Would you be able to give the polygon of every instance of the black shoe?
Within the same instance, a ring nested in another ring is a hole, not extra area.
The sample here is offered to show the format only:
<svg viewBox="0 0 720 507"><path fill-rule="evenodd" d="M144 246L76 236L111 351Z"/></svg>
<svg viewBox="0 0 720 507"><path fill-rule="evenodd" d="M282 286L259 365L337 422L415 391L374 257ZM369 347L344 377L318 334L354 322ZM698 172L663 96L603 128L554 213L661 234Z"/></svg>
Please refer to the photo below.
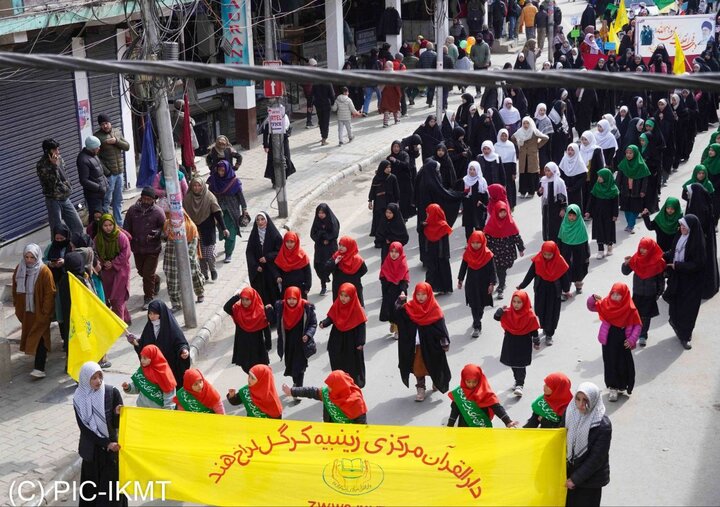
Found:
<svg viewBox="0 0 720 507"><path fill-rule="evenodd" d="M325 283L322 283L321 288L320 294L321 296L325 296L327 293L327 288Z"/></svg>
<svg viewBox="0 0 720 507"><path fill-rule="evenodd" d="M111 367L112 365L113 364L109 361L101 361L97 364L102 368L100 369L106 369Z"/></svg>
<svg viewBox="0 0 720 507"><path fill-rule="evenodd" d="M211 272L211 277L212 281L216 281L218 277L217 271L213 270Z"/></svg>
<svg viewBox="0 0 720 507"><path fill-rule="evenodd" d="M146 298L148 297L144 298L144 302L142 308L143 311L147 311L152 300L152 298Z"/></svg>
<svg viewBox="0 0 720 507"><path fill-rule="evenodd" d="M682 341L683 348L686 350L690 350L692 349L692 345L691 345L690 341Z"/></svg>

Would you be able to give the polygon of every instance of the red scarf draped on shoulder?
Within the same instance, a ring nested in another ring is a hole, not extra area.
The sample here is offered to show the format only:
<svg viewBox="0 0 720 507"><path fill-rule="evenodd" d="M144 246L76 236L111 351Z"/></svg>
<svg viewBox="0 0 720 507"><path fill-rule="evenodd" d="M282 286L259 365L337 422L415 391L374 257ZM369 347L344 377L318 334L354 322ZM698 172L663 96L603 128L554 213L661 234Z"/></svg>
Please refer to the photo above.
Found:
<svg viewBox="0 0 720 507"><path fill-rule="evenodd" d="M488 409L489 418L492 419L494 414L490 407L501 402L490 386L488 381L480 366L473 364L468 364L462 369L460 386L466 398L476 403L479 407ZM468 387L467 380L478 380L477 385L472 389ZM454 401L451 390L447 395Z"/></svg>
<svg viewBox="0 0 720 507"><path fill-rule="evenodd" d="M563 276L568 271L569 266L561 254L557 245L554 241L546 241L542 244L541 251L532 258L537 276L548 282L554 282ZM548 261L543 257L543 253L552 253L553 255Z"/></svg>
<svg viewBox="0 0 720 507"><path fill-rule="evenodd" d="M493 259L494 255L487 247L487 240L485 234L481 231L473 231L468 239L467 246L463 255L463 261L465 261L470 269L477 270L484 266ZM472 243L480 243L480 247L477 251L472 247Z"/></svg>
<svg viewBox="0 0 720 507"><path fill-rule="evenodd" d="M282 245L278 254L275 260L275 265L285 272L288 272L304 268L306 266L310 263L309 257L301 247L299 237L295 232L289 231L284 235ZM294 241L296 246L291 250L286 247L286 241Z"/></svg>
<svg viewBox="0 0 720 507"><path fill-rule="evenodd" d="M426 220L426 224L423 229L423 233L427 239L432 242L436 242L440 240L445 236L450 234L454 231L447 222L445 214L442 208L437 204L429 204L426 209L427 216Z"/></svg>
<svg viewBox="0 0 720 507"><path fill-rule="evenodd" d="M367 407L364 400L361 389L357 386L350 375L340 370L336 370L331 372L325 380L325 383L330 389L329 395L330 401L339 407L342 412L350 419L355 419L367 412Z"/></svg>
<svg viewBox="0 0 720 507"><path fill-rule="evenodd" d="M357 288L351 283L342 283L339 288L337 297L328 312L328 317L332 320L333 324L338 330L343 332L351 330L367 321L367 317L357 295ZM341 303L340 296L343 292L352 299L346 304Z"/></svg>
<svg viewBox="0 0 720 507"><path fill-rule="evenodd" d="M502 328L507 332L516 336L523 336L539 329L540 325L537 316L533 310L529 296L527 292L523 290L517 290L512 294L511 303L508 308L503 314L500 321ZM515 310L512 304L512 300L516 297L522 301L522 306L519 310Z"/></svg>
<svg viewBox="0 0 720 507"><path fill-rule="evenodd" d="M409 270L406 256L404 252L404 248L400 242L392 242L389 246L389 252L398 251L400 255L397 260L392 260L392 259L389 253L388 254L383 262L380 272L379 277L393 284L398 284L402 281L406 281L409 282Z"/></svg>
<svg viewBox="0 0 720 507"><path fill-rule="evenodd" d="M649 237L645 237L640 240L637 251L630 259L628 264L635 274L642 279L647 279L663 273L666 267L666 263L664 259L662 250L655 240ZM643 256L640 252L641 248L648 251Z"/></svg>
<svg viewBox="0 0 720 507"><path fill-rule="evenodd" d="M283 328L287 330L294 328L303 317L305 310L306 301L302 297L301 291L298 287L293 286L286 288L284 293L283 304ZM295 307L290 307L286 301L290 298L298 299Z"/></svg>
<svg viewBox="0 0 720 507"><path fill-rule="evenodd" d="M166 359L160 350L156 345L146 345L141 352L141 356L147 357L152 362L147 366L142 366L142 370L145 377L151 382L159 386L162 392L169 392L176 388L177 385L172 371Z"/></svg>
<svg viewBox="0 0 720 507"><path fill-rule="evenodd" d="M610 324L615 327L624 328L628 326L642 324L639 313L632 299L629 287L626 284L617 282L612 285L609 295L595 303L601 320ZM617 293L621 295L621 299L615 302L611 297L612 293Z"/></svg>
<svg viewBox="0 0 720 507"><path fill-rule="evenodd" d="M266 317L265 310L262 300L258 292L254 288L246 287L240 292L240 298L250 299L250 305L247 309L242 305L242 301L238 300L232 307L233 322L246 332L254 332L262 330L270 325Z"/></svg>
<svg viewBox="0 0 720 507"><path fill-rule="evenodd" d="M567 407L573 399L573 395L571 391L571 381L564 373L556 372L548 375L543 382L553 391L549 396L544 394L544 399L555 413L560 417L564 414Z"/></svg>
<svg viewBox="0 0 720 507"><path fill-rule="evenodd" d="M428 282L421 282L416 285L413 294L413 299L407 302L404 306L405 310L409 317L416 325L425 326L432 324L436 322L444 317L444 313L435 299L432 287ZM417 301L417 293L425 293L427 297L426 301L422 304Z"/></svg>
<svg viewBox="0 0 720 507"><path fill-rule="evenodd" d="M216 405L220 402L220 394L209 382L198 369L192 368L185 371L183 379L183 389L193 396L203 405L207 408L213 410ZM193 390L192 385L199 380L203 380L203 388L199 393ZM174 402L179 403L176 396Z"/></svg>
<svg viewBox="0 0 720 507"><path fill-rule="evenodd" d="M346 248L346 252L342 253L338 250L332 254L332 258L335 259L340 256L342 257L337 266L342 272L348 275L353 275L358 271L364 262L363 258L359 254L359 250L356 240L348 236L344 236L339 239L339 246L342 246Z"/></svg>
<svg viewBox="0 0 720 507"><path fill-rule="evenodd" d="M282 406L276 389L272 369L267 365L259 364L250 368L249 373L253 375L257 380L256 384L249 386L250 396L253 402L264 413L270 417L279 419L282 415Z"/></svg>

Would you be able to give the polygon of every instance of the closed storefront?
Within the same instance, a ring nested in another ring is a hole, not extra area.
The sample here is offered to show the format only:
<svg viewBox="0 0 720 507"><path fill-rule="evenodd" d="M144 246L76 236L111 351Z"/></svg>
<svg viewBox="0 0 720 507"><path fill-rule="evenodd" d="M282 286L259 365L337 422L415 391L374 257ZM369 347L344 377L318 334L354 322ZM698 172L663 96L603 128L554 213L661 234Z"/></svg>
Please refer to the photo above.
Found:
<svg viewBox="0 0 720 507"><path fill-rule="evenodd" d="M97 131L97 115L106 114L110 119L114 127L121 127L121 105L120 100L123 90L119 90L119 80L117 74L103 74L90 72L88 75L93 131ZM85 50L87 59L104 60L117 60L117 44L115 27L110 29L85 35Z"/></svg>

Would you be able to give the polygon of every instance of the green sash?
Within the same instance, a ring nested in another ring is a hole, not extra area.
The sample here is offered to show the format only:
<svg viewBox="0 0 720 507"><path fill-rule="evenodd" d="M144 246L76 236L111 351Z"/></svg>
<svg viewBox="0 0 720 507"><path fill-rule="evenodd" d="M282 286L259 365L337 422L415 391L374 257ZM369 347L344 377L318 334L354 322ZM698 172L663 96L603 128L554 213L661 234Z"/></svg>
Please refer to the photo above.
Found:
<svg viewBox="0 0 720 507"><path fill-rule="evenodd" d="M213 413L213 411L204 405L193 395L187 391L183 387L176 392L177 399L185 410L189 412L208 413Z"/></svg>
<svg viewBox="0 0 720 507"><path fill-rule="evenodd" d="M560 422L561 418L555 413L545 400L543 395L540 395L531 405L533 412L537 415L550 421L555 423Z"/></svg>
<svg viewBox="0 0 720 507"><path fill-rule="evenodd" d="M149 381L142 372L141 366L131 377L132 382L143 395L151 401L160 407L164 407L164 398L163 393L157 385Z"/></svg>
<svg viewBox="0 0 720 507"><path fill-rule="evenodd" d="M461 387L457 387L452 393L454 402L458 407L463 418L469 427L492 427L492 423L486 411L481 408L474 402L467 399Z"/></svg>
<svg viewBox="0 0 720 507"><path fill-rule="evenodd" d="M329 397L329 392L328 388L322 388L322 400L325 408L329 414L332 422L337 423L346 424L351 423L351 419L346 416L339 407L332 402Z"/></svg>
<svg viewBox="0 0 720 507"><path fill-rule="evenodd" d="M251 399L250 390L248 384L238 391L238 395L243 403L247 413L247 417L264 418L269 418L269 416L262 411Z"/></svg>

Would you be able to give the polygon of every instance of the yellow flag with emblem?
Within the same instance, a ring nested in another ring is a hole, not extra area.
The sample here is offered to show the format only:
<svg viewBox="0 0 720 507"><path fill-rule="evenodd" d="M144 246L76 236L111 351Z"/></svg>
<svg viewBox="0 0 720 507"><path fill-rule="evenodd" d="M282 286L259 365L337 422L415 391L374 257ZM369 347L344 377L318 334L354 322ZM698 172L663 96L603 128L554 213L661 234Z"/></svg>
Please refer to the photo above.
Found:
<svg viewBox="0 0 720 507"><path fill-rule="evenodd" d="M673 65L673 75L679 75L684 74L686 71L685 59L684 52L677 33L675 33L674 41L675 45L675 51Z"/></svg>
<svg viewBox="0 0 720 507"><path fill-rule="evenodd" d="M618 7L616 16L614 22L617 30L622 30L625 25L629 24L629 20L626 8L625 1L621 0Z"/></svg>
<svg viewBox="0 0 720 507"><path fill-rule="evenodd" d="M110 348L127 327L127 324L110 310L93 292L84 285L74 275L68 275L69 290L71 303L69 332L68 355L68 374L77 381L81 367L86 361L99 361Z"/></svg>

